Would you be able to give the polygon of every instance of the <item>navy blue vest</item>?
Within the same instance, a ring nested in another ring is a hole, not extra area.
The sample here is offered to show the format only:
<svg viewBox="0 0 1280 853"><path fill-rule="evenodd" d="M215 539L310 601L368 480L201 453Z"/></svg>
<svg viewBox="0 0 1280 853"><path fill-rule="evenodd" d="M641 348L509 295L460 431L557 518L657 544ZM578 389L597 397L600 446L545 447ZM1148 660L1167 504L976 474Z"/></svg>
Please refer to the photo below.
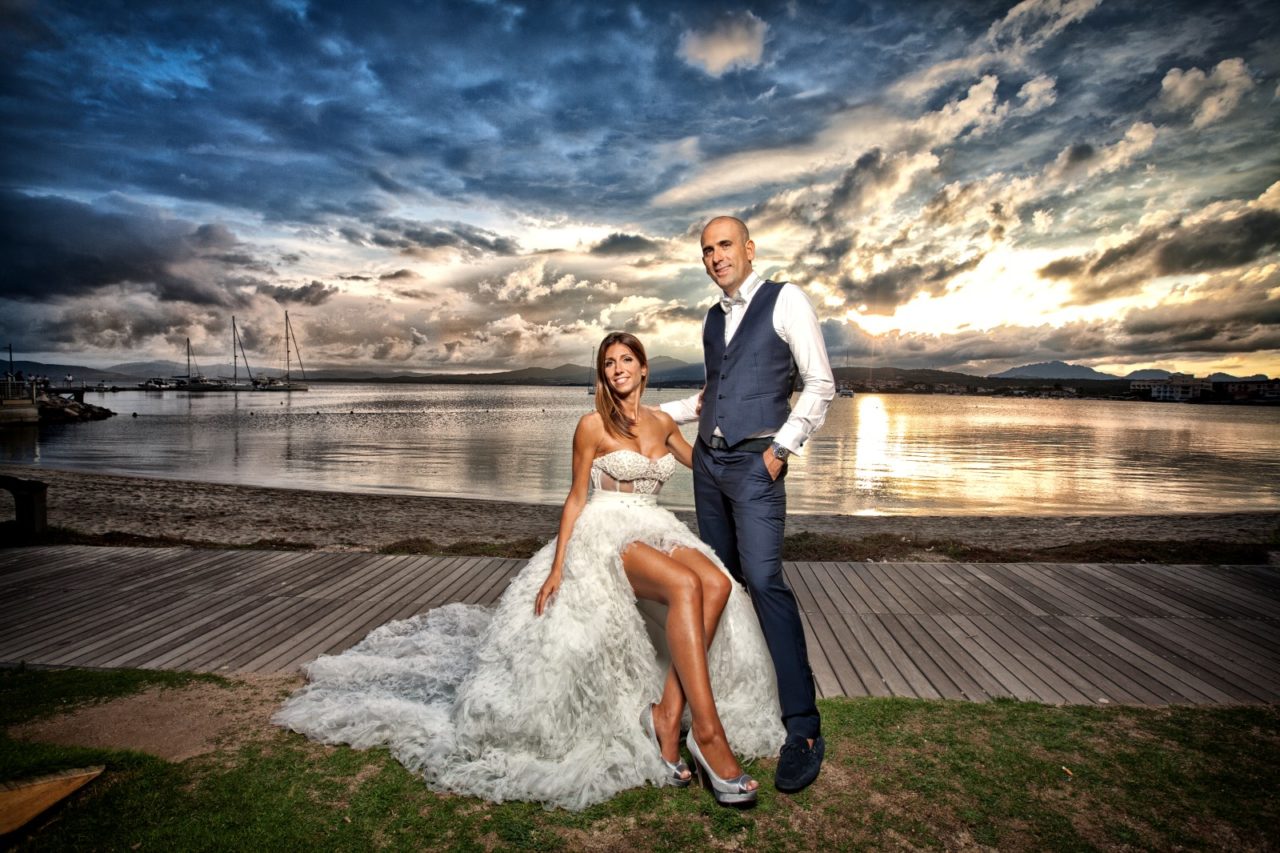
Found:
<svg viewBox="0 0 1280 853"><path fill-rule="evenodd" d="M790 349L773 328L774 307L783 284L764 280L750 301L745 314L728 347L724 340L726 315L718 302L711 306L704 324L703 341L706 384L699 424L699 436L709 444L717 425L728 444L735 444L753 435L781 428L790 413L789 401L797 371Z"/></svg>

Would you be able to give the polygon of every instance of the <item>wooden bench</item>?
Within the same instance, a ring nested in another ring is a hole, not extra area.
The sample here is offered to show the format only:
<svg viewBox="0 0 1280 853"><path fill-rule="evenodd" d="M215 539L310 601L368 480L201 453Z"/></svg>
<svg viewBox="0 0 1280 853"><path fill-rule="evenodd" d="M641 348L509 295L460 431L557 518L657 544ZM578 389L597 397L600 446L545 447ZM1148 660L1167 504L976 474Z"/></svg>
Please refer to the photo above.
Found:
<svg viewBox="0 0 1280 853"><path fill-rule="evenodd" d="M47 527L47 506L46 502L47 484L41 481L25 479L0 474L0 486L14 495L17 531L20 538L30 537L44 533Z"/></svg>

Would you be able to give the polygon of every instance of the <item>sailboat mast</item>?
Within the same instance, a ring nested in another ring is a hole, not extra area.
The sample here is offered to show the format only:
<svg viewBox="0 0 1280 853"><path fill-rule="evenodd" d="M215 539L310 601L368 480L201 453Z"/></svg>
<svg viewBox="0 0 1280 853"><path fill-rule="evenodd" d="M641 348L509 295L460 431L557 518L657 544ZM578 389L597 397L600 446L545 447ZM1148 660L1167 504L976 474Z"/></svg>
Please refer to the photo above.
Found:
<svg viewBox="0 0 1280 853"><path fill-rule="evenodd" d="M306 379L305 368L302 361L300 349L297 344L296 337L296 333L292 333L291 325L286 311L286 318L287 334L292 337L294 346L298 356L299 366L303 376L304 382Z"/></svg>
<svg viewBox="0 0 1280 853"><path fill-rule="evenodd" d="M290 326L288 313L286 310L285 314L286 334L285 338L286 354L286 375L285 380L287 384L290 380L290 372L291 368L290 363Z"/></svg>
<svg viewBox="0 0 1280 853"><path fill-rule="evenodd" d="M232 319L232 342L233 364L233 388L236 383L238 378L237 368L238 364L238 359L236 351L237 334L236 333L235 318L233 314Z"/></svg>

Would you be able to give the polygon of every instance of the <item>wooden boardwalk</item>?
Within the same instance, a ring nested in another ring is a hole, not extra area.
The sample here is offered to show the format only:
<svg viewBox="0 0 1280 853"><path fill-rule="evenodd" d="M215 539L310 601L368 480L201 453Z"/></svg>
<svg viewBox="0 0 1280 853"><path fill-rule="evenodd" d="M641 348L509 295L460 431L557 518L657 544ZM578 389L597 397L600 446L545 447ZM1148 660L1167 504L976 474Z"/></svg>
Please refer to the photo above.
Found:
<svg viewBox="0 0 1280 853"><path fill-rule="evenodd" d="M1263 566L1178 566L1164 565L835 563L787 563L786 572L801 604L818 688L823 696L895 696L981 700L998 697L1076 704L1256 703L1280 701L1280 569ZM180 669L226 672L288 672L321 654L342 651L380 624L453 601L493 602L524 561L509 559L300 552L230 551L59 546L0 550L0 663Z"/></svg>

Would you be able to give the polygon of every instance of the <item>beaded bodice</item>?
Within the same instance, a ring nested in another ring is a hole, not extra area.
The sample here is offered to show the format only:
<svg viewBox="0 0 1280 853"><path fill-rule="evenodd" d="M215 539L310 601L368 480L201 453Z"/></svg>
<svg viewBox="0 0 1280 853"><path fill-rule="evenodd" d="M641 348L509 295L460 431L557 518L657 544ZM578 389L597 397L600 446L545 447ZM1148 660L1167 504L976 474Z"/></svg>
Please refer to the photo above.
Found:
<svg viewBox="0 0 1280 853"><path fill-rule="evenodd" d="M591 471L591 483L593 490L656 495L667 480L674 474L677 464L675 457L669 453L657 459L652 459L636 451L623 449L610 452L598 457L593 461Z"/></svg>

